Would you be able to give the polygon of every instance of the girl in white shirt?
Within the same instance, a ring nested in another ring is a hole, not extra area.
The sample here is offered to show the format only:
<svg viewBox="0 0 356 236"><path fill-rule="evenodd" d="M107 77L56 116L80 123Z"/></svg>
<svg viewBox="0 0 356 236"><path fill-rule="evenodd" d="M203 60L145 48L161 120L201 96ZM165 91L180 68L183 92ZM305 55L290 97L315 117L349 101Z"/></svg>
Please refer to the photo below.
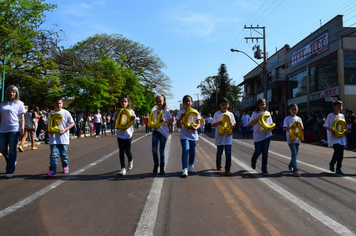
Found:
<svg viewBox="0 0 356 236"><path fill-rule="evenodd" d="M198 133L197 131L200 127L200 120L201 118L198 112L194 109L193 109L198 115L194 117L194 123L196 123L196 126L192 126L186 127L181 123L185 115L186 111L190 110L193 103L193 99L190 95L186 95L182 98L184 109L180 110L176 117L177 125L179 129L180 134L180 138L182 149L182 177L188 177L188 154L189 156L189 172L194 172L195 149L196 144L198 140Z"/></svg>
<svg viewBox="0 0 356 236"><path fill-rule="evenodd" d="M170 112L167 107L166 103L166 99L165 95L158 95L155 99L156 104L157 108L154 112L153 116L156 117L158 111L162 111L162 116L161 120L162 124L159 128L153 129L152 136L152 150L154 165L153 173L156 174L158 170L158 166L160 166L160 173L161 175L165 174L164 168L165 166L165 147L166 141L168 137L168 124L172 124L172 117ZM160 144L160 160L159 160L157 151L158 145L159 142Z"/></svg>
<svg viewBox="0 0 356 236"><path fill-rule="evenodd" d="M259 123L259 117L267 113L270 117L266 119L266 124L269 125L273 122L271 116L271 114L267 111L266 102L265 98L260 98L257 102L256 107L256 111L252 113L251 120L248 125L253 127L253 135L255 150L253 155L251 159L251 166L254 170L256 167L256 163L259 156L262 152L262 164L261 169L264 176L268 175L267 167L268 159L268 153L270 142L270 137L272 136L272 132L267 130L263 129Z"/></svg>
<svg viewBox="0 0 356 236"><path fill-rule="evenodd" d="M129 109L131 113L131 119L132 123L130 127L129 128L125 130L117 129L117 137L119 149L119 155L120 159L121 169L118 174L121 175L126 175L125 154L126 153L128 160L128 170L131 170L133 167L133 160L131 150L131 140L134 130L135 113L134 112L131 108L131 103L127 95L124 95L120 98L119 103L119 108L123 108ZM116 116L119 114L120 109L119 109L115 112L114 117L114 126L116 123L116 119L120 118Z"/></svg>

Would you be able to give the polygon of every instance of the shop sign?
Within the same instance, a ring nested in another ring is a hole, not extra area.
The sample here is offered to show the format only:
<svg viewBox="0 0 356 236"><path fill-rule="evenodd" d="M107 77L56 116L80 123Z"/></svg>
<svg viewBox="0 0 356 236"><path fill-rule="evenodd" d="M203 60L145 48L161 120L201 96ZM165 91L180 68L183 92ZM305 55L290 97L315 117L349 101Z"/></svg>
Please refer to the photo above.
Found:
<svg viewBox="0 0 356 236"><path fill-rule="evenodd" d="M312 58L312 56L315 56L327 50L328 50L328 32L326 31L311 42L306 45L303 47L292 53L292 65L293 67Z"/></svg>
<svg viewBox="0 0 356 236"><path fill-rule="evenodd" d="M339 95L338 87L337 87L330 89L326 90L313 93L309 95L309 101L312 101L328 97L331 97Z"/></svg>
<svg viewBox="0 0 356 236"><path fill-rule="evenodd" d="M337 99L337 97L325 97L325 102L330 102L338 100Z"/></svg>

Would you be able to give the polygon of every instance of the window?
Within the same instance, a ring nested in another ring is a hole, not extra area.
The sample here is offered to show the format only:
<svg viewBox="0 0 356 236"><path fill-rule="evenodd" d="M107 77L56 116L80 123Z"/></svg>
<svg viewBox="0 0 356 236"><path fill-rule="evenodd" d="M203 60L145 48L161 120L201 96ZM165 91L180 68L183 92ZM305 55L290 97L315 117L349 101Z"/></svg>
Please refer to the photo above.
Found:
<svg viewBox="0 0 356 236"><path fill-rule="evenodd" d="M306 95L307 93L307 72L305 71L302 72L289 78L288 83L288 99L294 98Z"/></svg>
<svg viewBox="0 0 356 236"><path fill-rule="evenodd" d="M344 76L345 84L356 84L356 54L345 54L344 57Z"/></svg>
<svg viewBox="0 0 356 236"><path fill-rule="evenodd" d="M310 92L312 93L318 91L326 90L327 89L336 87L338 84L338 71L337 60L338 59L335 58L328 60L321 63L315 66L310 69Z"/></svg>

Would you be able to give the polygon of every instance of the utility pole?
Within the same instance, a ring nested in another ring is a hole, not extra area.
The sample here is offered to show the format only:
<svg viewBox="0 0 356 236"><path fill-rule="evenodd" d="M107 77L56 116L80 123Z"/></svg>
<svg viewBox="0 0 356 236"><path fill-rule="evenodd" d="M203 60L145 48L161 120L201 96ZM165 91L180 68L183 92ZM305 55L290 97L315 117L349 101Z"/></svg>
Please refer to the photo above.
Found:
<svg viewBox="0 0 356 236"><path fill-rule="evenodd" d="M251 39L253 43L254 38L255 39L257 43L259 39L262 39L263 41L263 70L262 74L263 78L263 95L266 100L267 105L268 107L267 94L267 88L268 84L267 73L266 65L267 67L267 60L266 55L267 57L266 49L266 45L265 26L261 27L257 25L256 27L252 26L248 27L245 25L244 29L249 29L254 31L260 35L262 36L254 37L245 37L245 38L247 42L250 38ZM261 53L258 45L256 48L257 50L254 55L256 59L261 59ZM260 32L262 29L262 33Z"/></svg>
<svg viewBox="0 0 356 236"><path fill-rule="evenodd" d="M200 104L199 99L199 94L195 94L193 95L197 95L197 103L198 101L197 109L199 112L199 102Z"/></svg>

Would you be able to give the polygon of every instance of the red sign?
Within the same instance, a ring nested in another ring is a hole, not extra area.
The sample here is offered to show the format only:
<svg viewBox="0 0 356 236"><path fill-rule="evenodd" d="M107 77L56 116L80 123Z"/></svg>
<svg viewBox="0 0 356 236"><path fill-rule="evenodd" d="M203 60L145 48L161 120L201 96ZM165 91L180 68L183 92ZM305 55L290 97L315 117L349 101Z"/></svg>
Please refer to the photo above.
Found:
<svg viewBox="0 0 356 236"><path fill-rule="evenodd" d="M312 101L317 100L323 98L337 96L339 94L338 91L338 87L336 87L331 89L330 89L318 92L317 92L310 94L309 100Z"/></svg>
<svg viewBox="0 0 356 236"><path fill-rule="evenodd" d="M310 43L298 50L292 53L292 65L293 66L305 60L309 59L312 55L316 54L320 54L328 49L328 32L326 32L320 36Z"/></svg>

